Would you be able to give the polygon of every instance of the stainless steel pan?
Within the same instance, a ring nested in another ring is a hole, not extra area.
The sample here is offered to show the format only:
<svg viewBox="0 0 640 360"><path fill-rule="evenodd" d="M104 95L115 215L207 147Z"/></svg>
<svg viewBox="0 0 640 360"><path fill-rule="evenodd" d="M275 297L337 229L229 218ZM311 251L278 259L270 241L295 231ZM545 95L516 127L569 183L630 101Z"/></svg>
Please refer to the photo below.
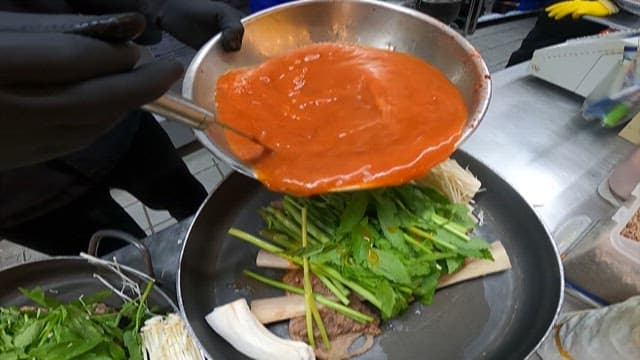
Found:
<svg viewBox="0 0 640 360"><path fill-rule="evenodd" d="M427 307L415 304L402 316L383 326L383 334L377 338L376 346L358 359L447 359L523 359L531 354L552 327L562 302L563 280L561 264L553 241L534 211L516 191L490 169L467 154L459 151L454 156L463 166L467 166L481 180L486 191L478 193L476 208L483 213L484 223L479 229L479 235L492 241L499 240L504 244L513 266L508 272L462 283L436 292L433 304ZM280 295L283 293L246 278L241 272L245 269L255 269L256 248L227 235L227 230L233 226L255 234L264 226L256 211L281 195L270 192L256 181L238 174L231 174L208 199L199 211L188 233L181 257L177 280L178 300L183 315L199 343L212 359L244 359L207 325L203 317L215 307L241 297L254 298ZM282 335L286 334L286 324L271 327L273 331Z"/></svg>
<svg viewBox="0 0 640 360"><path fill-rule="evenodd" d="M230 69L256 65L276 55L317 42L346 42L410 53L427 61L442 71L461 92L469 112L469 116L462 138L457 145L466 139L479 124L487 108L491 91L490 75L483 60L477 51L457 32L433 18L411 9L379 1L365 0L304 0L284 4L247 17L243 21L245 32L242 49L238 52L228 53L222 49L220 35L214 37L198 51L187 70L183 84L182 95L210 113L194 116L193 107L168 99L154 103L151 110L169 115L172 107L182 112L175 117L194 117L198 123L215 117L215 91L217 78ZM221 127L211 125L209 132L195 130L196 136L203 145L236 170L248 176L255 177L253 170L235 157L230 150Z"/></svg>

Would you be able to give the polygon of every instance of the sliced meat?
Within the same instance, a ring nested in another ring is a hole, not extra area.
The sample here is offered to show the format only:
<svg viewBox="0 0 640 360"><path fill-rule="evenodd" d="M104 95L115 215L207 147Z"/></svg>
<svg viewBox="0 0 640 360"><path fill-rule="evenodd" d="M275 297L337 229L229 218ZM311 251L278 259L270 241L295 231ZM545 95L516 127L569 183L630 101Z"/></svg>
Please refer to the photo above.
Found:
<svg viewBox="0 0 640 360"><path fill-rule="evenodd" d="M291 270L286 273L283 278L283 282L284 282L290 285L302 288L304 287L303 282L303 272L300 270ZM332 292L324 285L320 279L313 275L311 275L311 281L312 287L314 292L328 297L333 297Z"/></svg>
<svg viewBox="0 0 640 360"><path fill-rule="evenodd" d="M374 321L370 323L361 323L350 318L334 310L326 308L319 309L320 313L328 335L331 340L341 335L357 333L375 336L381 334L379 317L375 314L364 304L354 296L350 296L350 307L356 310L374 317ZM307 341L307 337L305 316L290 319L289 328L289 336L293 339L303 341ZM317 343L321 343L319 331L314 325L314 334Z"/></svg>
<svg viewBox="0 0 640 360"><path fill-rule="evenodd" d="M93 312L96 314L105 314L114 312L114 310L107 305L103 303L98 303L94 305Z"/></svg>
<svg viewBox="0 0 640 360"><path fill-rule="evenodd" d="M356 339L363 335L367 336L366 344L368 349L373 344L372 337L381 333L379 316L375 313L356 296L352 294L349 297L351 308L374 317L374 321L370 323L361 323L350 318L334 310L323 308L319 310L329 338L333 344L341 349L329 351L317 351L318 357L322 359L346 359L357 354L352 353L349 355L348 348ZM305 316L290 319L289 326L289 335L291 339L307 342L307 336ZM301 271L297 270L288 272L284 277L283 281L293 286L303 287L303 275ZM316 277L312 276L311 281L314 292L327 296L332 296L331 291ZM314 325L314 335L317 346L321 346L322 342L318 328Z"/></svg>

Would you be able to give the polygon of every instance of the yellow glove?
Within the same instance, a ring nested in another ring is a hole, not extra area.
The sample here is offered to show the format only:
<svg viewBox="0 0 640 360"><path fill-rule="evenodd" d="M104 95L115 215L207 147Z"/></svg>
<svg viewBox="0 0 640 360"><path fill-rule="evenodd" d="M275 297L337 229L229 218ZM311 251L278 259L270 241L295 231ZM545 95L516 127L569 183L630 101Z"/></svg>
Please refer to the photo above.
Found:
<svg viewBox="0 0 640 360"><path fill-rule="evenodd" d="M545 10L550 18L557 20L561 19L569 15L571 15L573 19L578 19L585 15L604 17L618 12L617 6L608 0L595 0L591 1L587 0L572 0L568 1L564 1L556 3L545 8Z"/></svg>

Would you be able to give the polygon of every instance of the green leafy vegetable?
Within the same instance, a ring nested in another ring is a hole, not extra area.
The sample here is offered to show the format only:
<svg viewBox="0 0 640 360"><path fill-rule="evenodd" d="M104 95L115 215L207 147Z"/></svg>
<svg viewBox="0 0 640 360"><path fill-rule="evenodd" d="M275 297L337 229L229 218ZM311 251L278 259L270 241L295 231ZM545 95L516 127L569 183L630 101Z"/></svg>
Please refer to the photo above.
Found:
<svg viewBox="0 0 640 360"><path fill-rule="evenodd" d="M313 320L318 327L325 348L330 349L331 345L323 321L317 308L313 296L313 290L310 278L310 271L308 255L304 255L303 260L303 274L304 278L303 283L304 287L305 307L307 331L309 343L312 347L315 347L315 339L313 329ZM307 249L308 244L307 217L308 211L305 205L301 210L301 232L303 249Z"/></svg>
<svg viewBox="0 0 640 360"><path fill-rule="evenodd" d="M153 315L147 310L146 299L154 283L150 282L141 297L125 303L117 310L105 308L101 303L111 295L111 291L102 291L66 304L50 297L40 288L19 290L38 307L0 307L0 360L43 359L51 360L84 359L100 360L105 359L142 359L142 346L139 332L144 321Z"/></svg>
<svg viewBox="0 0 640 360"><path fill-rule="evenodd" d="M309 263L309 269L325 283L338 299L345 299L349 292L354 292L380 310L383 319L388 319L402 313L414 299L426 304L431 302L441 275L453 273L462 267L466 258L492 259L487 241L471 236L475 223L466 204L453 204L444 196L432 188L414 185L402 186L364 191L325 194L306 198L284 196L283 200L261 209L259 213L267 226L261 233L270 241L266 241L234 228L230 229L229 233L301 266L305 257ZM307 209L308 246L303 246L301 232L301 211Z"/></svg>

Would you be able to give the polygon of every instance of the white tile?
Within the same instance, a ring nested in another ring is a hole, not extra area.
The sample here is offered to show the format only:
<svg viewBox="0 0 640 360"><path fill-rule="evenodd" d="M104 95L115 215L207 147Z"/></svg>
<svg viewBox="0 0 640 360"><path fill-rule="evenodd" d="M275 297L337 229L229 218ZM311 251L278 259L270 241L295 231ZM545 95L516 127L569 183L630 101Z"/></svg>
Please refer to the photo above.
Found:
<svg viewBox="0 0 640 360"><path fill-rule="evenodd" d="M214 165L215 163L213 157L209 151L205 149L201 149L187 155L183 158L192 175L206 169Z"/></svg>
<svg viewBox="0 0 640 360"><path fill-rule="evenodd" d="M223 178L227 176L233 171L231 167L224 161L212 153L210 153L211 156L215 165L217 166L220 171L221 175Z"/></svg>
<svg viewBox="0 0 640 360"><path fill-rule="evenodd" d="M217 164L223 161L219 158L219 157L212 153L211 155L212 155L214 163Z"/></svg>
<svg viewBox="0 0 640 360"><path fill-rule="evenodd" d="M165 221L158 224L153 225L154 232L158 232L168 227L177 223L177 222L174 218L170 218L170 219Z"/></svg>
<svg viewBox="0 0 640 360"><path fill-rule="evenodd" d="M138 201L135 197L126 191L119 189L115 189L115 188L110 190L111 197L123 207L126 207Z"/></svg>
<svg viewBox="0 0 640 360"><path fill-rule="evenodd" d="M144 211L144 207L139 201L129 206L125 207L125 209L129 214L136 222L142 229L147 229L151 226Z"/></svg>
<svg viewBox="0 0 640 360"><path fill-rule="evenodd" d="M34 261L44 259L48 257L47 255L11 242L7 240L0 240L0 269L30 261Z"/></svg>
<svg viewBox="0 0 640 360"><path fill-rule="evenodd" d="M194 175L201 182L208 192L212 191L220 184L223 179L222 175L221 175L219 170L215 167L211 167Z"/></svg>
<svg viewBox="0 0 640 360"><path fill-rule="evenodd" d="M217 163L217 166L220 171L223 178L229 175L233 170L228 164L222 161L221 161Z"/></svg>
<svg viewBox="0 0 640 360"><path fill-rule="evenodd" d="M148 207L146 207L146 210L149 217L150 224L153 226L160 223L164 222L172 218L169 212L165 210L155 210Z"/></svg>

